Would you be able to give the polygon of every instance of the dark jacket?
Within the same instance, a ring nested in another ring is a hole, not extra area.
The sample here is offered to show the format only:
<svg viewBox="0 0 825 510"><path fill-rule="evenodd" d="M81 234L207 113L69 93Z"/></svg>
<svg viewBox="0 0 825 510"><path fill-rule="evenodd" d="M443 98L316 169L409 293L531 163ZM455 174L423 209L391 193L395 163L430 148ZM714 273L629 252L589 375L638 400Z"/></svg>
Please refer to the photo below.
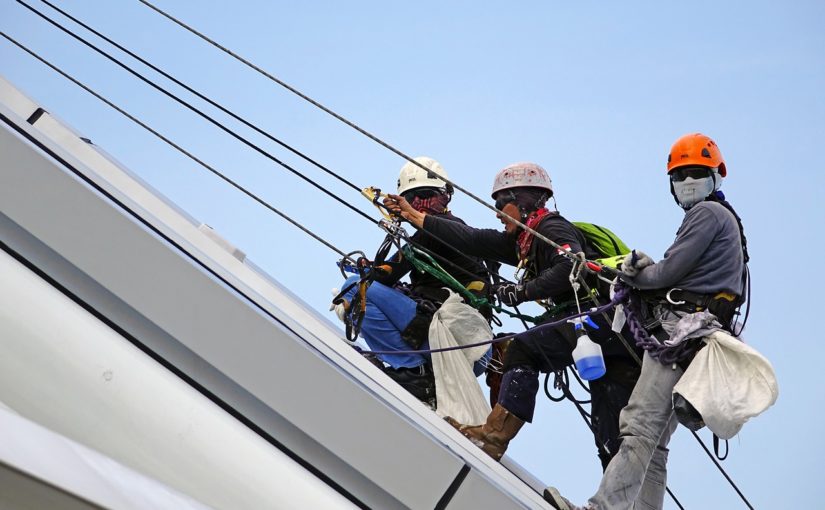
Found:
<svg viewBox="0 0 825 510"><path fill-rule="evenodd" d="M462 223L446 221L442 218L431 215L426 215L423 226L425 232L431 232L440 237L446 239L455 247L465 253L486 259L490 259L515 266L519 263L518 252L517 235L509 235L498 230L473 228ZM527 296L531 300L544 299L548 298L557 303L573 299L573 293L569 280L572 262L555 248L540 239L534 239L527 262L525 279ZM569 221L554 211L544 218L535 230L564 248L568 247L574 253L584 250L589 259L597 258L598 255L581 234Z"/></svg>
<svg viewBox="0 0 825 510"><path fill-rule="evenodd" d="M440 266L463 285L479 280L487 283L488 273L481 260L455 250L432 235L420 230L409 238L416 247L421 247L441 257L432 257ZM387 262L393 267L391 274L377 279L381 283L392 286L404 276L409 273L413 293L437 301L443 301L448 294L440 290L447 285L429 273L416 271L408 260L402 257L400 253L395 253ZM436 218L445 223L466 226L462 220L448 212L443 214L431 214L427 216ZM449 236L435 235L456 247ZM445 262L442 258L450 262Z"/></svg>

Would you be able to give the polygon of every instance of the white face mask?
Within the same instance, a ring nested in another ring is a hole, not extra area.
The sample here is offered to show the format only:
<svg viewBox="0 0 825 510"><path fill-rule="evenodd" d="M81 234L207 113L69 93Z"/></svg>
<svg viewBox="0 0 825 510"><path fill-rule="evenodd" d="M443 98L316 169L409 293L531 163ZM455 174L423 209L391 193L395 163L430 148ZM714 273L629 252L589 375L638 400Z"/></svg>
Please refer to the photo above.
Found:
<svg viewBox="0 0 825 510"><path fill-rule="evenodd" d="M697 179L687 178L685 180L672 183L676 200L683 209L687 210L708 197L715 188L715 184L713 176Z"/></svg>

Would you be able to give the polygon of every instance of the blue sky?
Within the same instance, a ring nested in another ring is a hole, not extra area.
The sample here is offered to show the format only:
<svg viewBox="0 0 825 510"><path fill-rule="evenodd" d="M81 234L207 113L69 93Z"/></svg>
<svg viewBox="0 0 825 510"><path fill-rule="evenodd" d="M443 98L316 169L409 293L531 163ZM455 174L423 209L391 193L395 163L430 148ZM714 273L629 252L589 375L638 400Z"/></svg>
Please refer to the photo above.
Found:
<svg viewBox="0 0 825 510"><path fill-rule="evenodd" d="M529 160L542 164L551 173L560 210L567 218L606 224L631 245L659 258L672 240L682 214L669 195L664 164L670 144L681 134L700 130L716 139L727 161L728 176L722 188L743 218L752 258L753 308L745 338L773 362L780 382L780 401L731 440L731 455L723 465L756 508L813 506L821 473L824 383L815 375L825 353L813 323L818 313L819 256L823 249L825 166L821 155L825 129L825 2L627 2L607 5L594 2L414 2L192 2L156 0L161 7L410 155L428 155L440 160L456 183L487 198L495 172L509 162ZM335 254L228 186L5 41L0 41L0 73L197 218L212 226L257 263L326 316L331 287L340 284ZM392 189L403 160L160 17L135 0L98 2L62 1L60 7L358 185ZM11 0L0 2L0 28L252 190L341 249L373 252L383 236L379 229L68 38ZM536 419L512 444L509 454L547 483L582 501L594 491L601 475L591 437L570 405L540 401ZM684 428L672 441L669 484L686 508L739 508L744 506ZM255 134L210 109L209 112L370 215L370 205L356 193ZM68 21L38 1L31 4L196 104L202 104ZM490 212L459 193L452 210L473 226L500 227Z"/></svg>

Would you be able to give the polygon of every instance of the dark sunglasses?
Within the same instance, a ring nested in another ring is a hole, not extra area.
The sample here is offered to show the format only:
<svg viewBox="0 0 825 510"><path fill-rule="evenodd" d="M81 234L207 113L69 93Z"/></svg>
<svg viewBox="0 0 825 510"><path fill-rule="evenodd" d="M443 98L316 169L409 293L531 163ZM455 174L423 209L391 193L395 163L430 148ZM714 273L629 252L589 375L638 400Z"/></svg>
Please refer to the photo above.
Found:
<svg viewBox="0 0 825 510"><path fill-rule="evenodd" d="M694 166L692 167L683 167L675 169L670 173L670 178L672 182L681 182L688 178L697 179L705 178L711 176L711 169L707 167Z"/></svg>
<svg viewBox="0 0 825 510"><path fill-rule="evenodd" d="M414 198L418 197L423 200L428 199L434 197L439 194L439 191L434 189L428 189L424 188L422 189L418 189L410 190L400 195L409 202L412 202Z"/></svg>
<svg viewBox="0 0 825 510"><path fill-rule="evenodd" d="M506 196L497 199L494 204L496 209L501 210L507 205L515 202L515 198L510 196Z"/></svg>
<svg viewBox="0 0 825 510"><path fill-rule="evenodd" d="M495 209L501 210L508 204L516 202L516 194L511 190L507 190L500 192L498 198L495 199Z"/></svg>

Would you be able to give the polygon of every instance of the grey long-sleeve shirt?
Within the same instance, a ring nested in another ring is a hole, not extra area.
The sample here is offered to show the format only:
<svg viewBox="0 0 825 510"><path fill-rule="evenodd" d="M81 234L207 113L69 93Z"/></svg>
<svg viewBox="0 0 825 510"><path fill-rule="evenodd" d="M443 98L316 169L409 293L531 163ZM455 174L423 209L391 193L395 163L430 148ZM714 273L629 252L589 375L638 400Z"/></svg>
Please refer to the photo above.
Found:
<svg viewBox="0 0 825 510"><path fill-rule="evenodd" d="M688 210L677 232L675 241L666 251L662 260L650 266L643 268L636 277L628 280L636 287L642 289L662 289L677 288L703 294L710 294L724 291L738 295L742 294L744 264L740 234L737 222L732 213L719 203L705 200Z"/></svg>

